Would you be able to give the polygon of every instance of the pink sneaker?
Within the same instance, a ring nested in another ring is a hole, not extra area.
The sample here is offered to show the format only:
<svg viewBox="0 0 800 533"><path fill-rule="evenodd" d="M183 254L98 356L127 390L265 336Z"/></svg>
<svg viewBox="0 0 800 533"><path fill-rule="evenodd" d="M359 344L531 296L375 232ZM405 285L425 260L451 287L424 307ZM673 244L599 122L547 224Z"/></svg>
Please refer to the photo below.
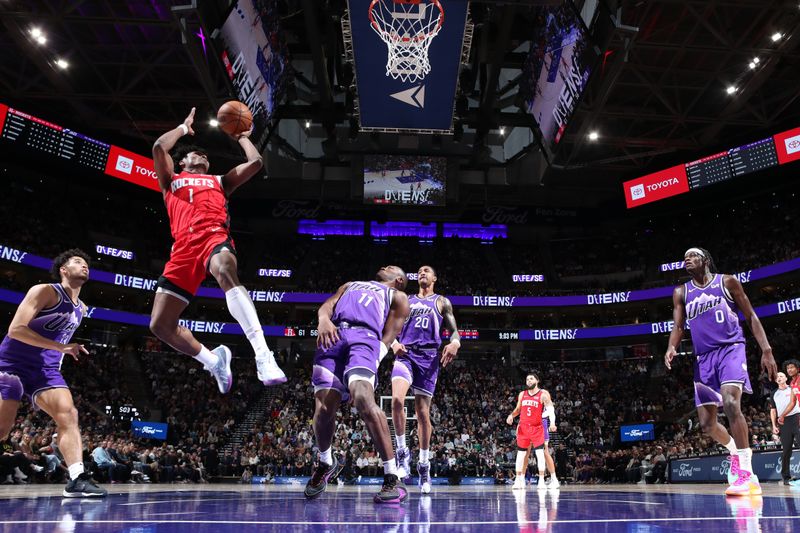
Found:
<svg viewBox="0 0 800 533"><path fill-rule="evenodd" d="M762 494L762 490L758 479L756 475L750 472L739 470L737 478L728 488L724 493L728 496L754 496Z"/></svg>
<svg viewBox="0 0 800 533"><path fill-rule="evenodd" d="M737 454L733 454L728 456L729 464L729 471L727 477L729 485L733 485L735 482L738 476L740 468L739 458Z"/></svg>

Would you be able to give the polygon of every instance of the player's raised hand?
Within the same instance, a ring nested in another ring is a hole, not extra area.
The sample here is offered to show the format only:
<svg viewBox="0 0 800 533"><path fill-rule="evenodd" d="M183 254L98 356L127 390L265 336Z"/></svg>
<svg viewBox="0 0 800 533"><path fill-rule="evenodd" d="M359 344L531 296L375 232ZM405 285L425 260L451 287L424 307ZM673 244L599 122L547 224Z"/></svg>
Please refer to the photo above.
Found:
<svg viewBox="0 0 800 533"><path fill-rule="evenodd" d="M189 114L183 122L183 123L188 129L188 134L190 135L194 135L195 133L192 127L193 122L196 108L194 107L193 106Z"/></svg>
<svg viewBox="0 0 800 533"><path fill-rule="evenodd" d="M771 348L768 348L762 351L761 366L762 370L767 373L770 381L775 381L777 374L777 365Z"/></svg>
<svg viewBox="0 0 800 533"><path fill-rule="evenodd" d="M89 353L87 349L82 344L76 343L65 344L61 351L65 354L68 354L72 356L74 360L78 361L81 353L88 355Z"/></svg>
<svg viewBox="0 0 800 533"><path fill-rule="evenodd" d="M442 368L445 367L456 358L458 349L461 346L457 343L451 342L445 346L442 352L441 361Z"/></svg>
<svg viewBox="0 0 800 533"><path fill-rule="evenodd" d="M670 345L667 350L665 354L664 361L665 359L665 365L668 370L671 370L671 363L675 356L677 356L677 352L674 347Z"/></svg>
<svg viewBox="0 0 800 533"><path fill-rule="evenodd" d="M251 127L247 130L237 133L231 136L237 141L243 138L248 138L252 135L254 127L254 124L251 124Z"/></svg>
<svg viewBox="0 0 800 533"><path fill-rule="evenodd" d="M318 326L317 346L326 350L335 344L339 339L338 330L331 320L326 318L327 319L320 319Z"/></svg>

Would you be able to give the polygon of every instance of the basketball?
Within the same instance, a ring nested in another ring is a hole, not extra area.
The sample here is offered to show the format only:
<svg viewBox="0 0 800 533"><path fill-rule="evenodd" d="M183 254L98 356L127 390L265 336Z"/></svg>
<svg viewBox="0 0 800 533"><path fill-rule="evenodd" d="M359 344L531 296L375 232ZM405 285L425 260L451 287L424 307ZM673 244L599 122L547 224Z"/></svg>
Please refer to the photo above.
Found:
<svg viewBox="0 0 800 533"><path fill-rule="evenodd" d="M221 129L228 134L234 136L250 129L252 125L252 113L246 105L236 100L225 102L219 109L217 115L217 120Z"/></svg>

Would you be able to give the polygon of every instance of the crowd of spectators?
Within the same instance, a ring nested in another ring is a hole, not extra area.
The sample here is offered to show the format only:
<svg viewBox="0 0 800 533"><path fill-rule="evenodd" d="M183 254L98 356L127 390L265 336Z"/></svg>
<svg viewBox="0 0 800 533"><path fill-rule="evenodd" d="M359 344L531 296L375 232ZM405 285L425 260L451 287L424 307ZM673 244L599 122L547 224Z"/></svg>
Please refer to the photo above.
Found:
<svg viewBox="0 0 800 533"><path fill-rule="evenodd" d="M552 442L559 477L578 483L666 482L666 460L674 457L723 451L700 431L692 403L692 367L690 358L679 358L669 374L658 356L606 361L521 363L510 367L487 357L460 359L441 373L431 412L434 429L431 448L432 475L456 481L464 476L494 476L500 483L514 474L515 427L505 424L527 372L534 371L553 396L559 425ZM138 354L144 364L144 376L152 387L152 405L169 425L169 440L162 443L133 437L124 424L111 419L101 408L108 403L133 401L115 385L113 369L120 366L118 350L110 349L79 364L66 364L64 369L79 411L84 443L84 460L98 479L107 482L204 482L215 476L248 480L261 475L268 481L276 476L309 476L317 457L311 423L314 401L307 364L300 364L289 382L275 390L266 413L236 445L225 445L248 409L265 390L255 379L249 356L233 359L238 384L229 396L220 396L212 379L187 358L160 350L152 339ZM10 438L1 445L0 482L63 481L66 468L58 453L53 423L39 412L23 407ZM341 479L348 481L380 473L380 464L368 431L352 406L345 403L338 413L333 447L345 466ZM743 407L755 447L775 445L765 401L774 386L758 373L758 350L748 347L755 394L745 397ZM619 442L619 425L645 422L657 424L657 441L630 446ZM780 361L795 354L799 344L792 334L776 329L771 340ZM381 366L378 393L388 407L390 364ZM416 428L411 420L407 430L410 446L416 450Z"/></svg>

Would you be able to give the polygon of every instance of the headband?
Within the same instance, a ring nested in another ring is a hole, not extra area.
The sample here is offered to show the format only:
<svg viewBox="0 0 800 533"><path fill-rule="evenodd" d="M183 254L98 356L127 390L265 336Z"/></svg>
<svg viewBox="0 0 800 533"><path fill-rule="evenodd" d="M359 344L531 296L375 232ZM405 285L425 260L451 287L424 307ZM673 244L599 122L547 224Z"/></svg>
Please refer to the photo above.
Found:
<svg viewBox="0 0 800 533"><path fill-rule="evenodd" d="M690 253L694 253L704 258L706 258L706 254L700 249L695 247L691 248L690 248L685 252L684 256L688 255Z"/></svg>

